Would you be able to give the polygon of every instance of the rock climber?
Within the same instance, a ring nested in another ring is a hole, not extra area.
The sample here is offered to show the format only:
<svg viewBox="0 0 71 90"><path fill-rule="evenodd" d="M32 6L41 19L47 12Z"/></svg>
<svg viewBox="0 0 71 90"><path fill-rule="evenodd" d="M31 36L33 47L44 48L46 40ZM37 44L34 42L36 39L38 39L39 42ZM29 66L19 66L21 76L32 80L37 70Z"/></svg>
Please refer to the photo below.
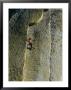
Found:
<svg viewBox="0 0 71 90"><path fill-rule="evenodd" d="M27 49L31 50L32 48L32 39L30 38L28 38L26 42Z"/></svg>

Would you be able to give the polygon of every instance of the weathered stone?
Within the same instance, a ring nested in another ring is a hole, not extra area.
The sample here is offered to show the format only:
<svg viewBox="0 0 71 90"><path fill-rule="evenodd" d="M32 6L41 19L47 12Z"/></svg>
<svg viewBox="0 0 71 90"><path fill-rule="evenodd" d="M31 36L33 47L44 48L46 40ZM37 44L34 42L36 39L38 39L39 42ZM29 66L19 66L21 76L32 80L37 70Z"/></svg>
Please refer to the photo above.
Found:
<svg viewBox="0 0 71 90"><path fill-rule="evenodd" d="M57 81L62 80L62 10L56 10L54 9L50 11L51 13L51 20L50 18L51 22L50 21L51 28L51 51L50 64L50 81Z"/></svg>
<svg viewBox="0 0 71 90"><path fill-rule="evenodd" d="M20 12L19 13L15 13L10 20L9 27L9 80L18 81L23 81L21 80L30 81L57 81L62 80L62 10L59 9L55 10L57 9L44 10L44 13L43 10L35 9L27 10L23 9L25 10L20 10ZM26 47L26 39L30 37L32 38L32 42L33 46L32 50L28 50Z"/></svg>
<svg viewBox="0 0 71 90"><path fill-rule="evenodd" d="M36 10L38 9L31 10L21 9L21 10L11 17L10 21L9 22L9 80L13 80L16 81L14 80L18 81L23 79L23 72L24 60L23 56L24 58L23 54L24 55L26 45L27 35L27 31L29 24L29 23L33 22L37 23L38 21L41 17L43 13L42 14L43 10ZM34 13L35 11L35 15Z"/></svg>

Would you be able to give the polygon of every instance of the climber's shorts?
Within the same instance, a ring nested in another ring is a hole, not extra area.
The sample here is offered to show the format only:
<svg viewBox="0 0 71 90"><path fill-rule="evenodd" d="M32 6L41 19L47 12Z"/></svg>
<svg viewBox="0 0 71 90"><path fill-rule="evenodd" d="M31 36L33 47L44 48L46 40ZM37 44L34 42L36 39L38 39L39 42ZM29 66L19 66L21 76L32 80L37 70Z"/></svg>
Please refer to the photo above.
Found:
<svg viewBox="0 0 71 90"><path fill-rule="evenodd" d="M27 49L31 50L32 48L32 44L28 44L27 47Z"/></svg>

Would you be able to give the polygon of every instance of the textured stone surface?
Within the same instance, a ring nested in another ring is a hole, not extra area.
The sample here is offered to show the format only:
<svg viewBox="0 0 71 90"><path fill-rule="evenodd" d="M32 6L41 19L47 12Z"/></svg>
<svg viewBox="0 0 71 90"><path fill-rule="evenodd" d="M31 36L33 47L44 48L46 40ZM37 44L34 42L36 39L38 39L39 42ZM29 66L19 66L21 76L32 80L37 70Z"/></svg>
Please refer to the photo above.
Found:
<svg viewBox="0 0 71 90"><path fill-rule="evenodd" d="M29 26L29 23L37 23L40 18L41 17L43 13L42 14L43 10L37 10L33 9L35 10L20 10L20 11L15 13L12 17L9 22L9 80L18 80L16 81L24 79L23 78L23 72L24 58L23 59L25 50L26 45L27 35L27 30ZM34 13L35 11L35 15Z"/></svg>
<svg viewBox="0 0 71 90"><path fill-rule="evenodd" d="M61 80L62 74L62 10L58 9L57 10L53 9L51 9L44 12L42 14L42 10L20 10L19 14L16 12L12 17L10 20L9 28L10 26L9 33L9 80L16 80L16 81L20 80L31 81L57 81ZM31 37L33 41L33 47L31 51L27 49L26 48L26 43L25 43L28 37ZM30 28L29 26L30 24ZM24 13L25 12L27 13Z"/></svg>
<svg viewBox="0 0 71 90"><path fill-rule="evenodd" d="M27 50L26 51L26 59L24 65L24 71L23 69L24 73L24 80L49 80L50 70L50 60L49 62L50 58L51 44L51 40L50 29L49 20L50 16L49 18L49 14L48 12L43 14L44 17L43 17L41 22L40 23L29 28L27 35L27 37L31 37L33 40L33 47L36 48L31 50L33 51Z"/></svg>
<svg viewBox="0 0 71 90"><path fill-rule="evenodd" d="M53 81L62 80L62 76L61 78L62 72L62 11L60 10L52 10L50 11L51 13L51 23L50 21L51 25L50 23L51 27L51 42L52 40L51 45L51 54L50 57L51 55L50 60L50 72L51 70L50 75L50 80Z"/></svg>

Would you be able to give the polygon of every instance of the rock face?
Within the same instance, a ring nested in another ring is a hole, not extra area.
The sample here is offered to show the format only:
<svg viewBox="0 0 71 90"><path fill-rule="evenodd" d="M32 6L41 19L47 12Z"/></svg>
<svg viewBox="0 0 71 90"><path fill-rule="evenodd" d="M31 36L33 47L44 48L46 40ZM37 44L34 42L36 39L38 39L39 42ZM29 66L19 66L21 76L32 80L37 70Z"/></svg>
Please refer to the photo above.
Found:
<svg viewBox="0 0 71 90"><path fill-rule="evenodd" d="M51 53L50 57L51 55L50 60L50 72L51 70L50 75L50 80L53 81L62 80L62 75L61 77L62 73L62 11L60 10L50 10L51 14Z"/></svg>
<svg viewBox="0 0 71 90"><path fill-rule="evenodd" d="M62 74L62 10L58 9L57 10L53 9L47 10L45 11L37 9L35 10L30 9L32 10L20 10L19 13L17 12L11 17L9 25L10 29L9 27L9 80L12 81L23 81L21 80L28 81L57 81L61 80ZM26 46L26 41L30 36L32 39L32 43L33 47L32 50L27 49Z"/></svg>
<svg viewBox="0 0 71 90"><path fill-rule="evenodd" d="M27 34L27 30L29 26L30 23L37 23L38 21L41 17L43 13L43 10L33 9L35 10L20 10L14 14L11 18L9 22L9 80L16 80L16 81L24 79L23 78L23 72L24 60L23 56L24 58L24 54L26 46Z"/></svg>
<svg viewBox="0 0 71 90"><path fill-rule="evenodd" d="M25 54L26 52L26 59L24 65L24 70L23 68L24 74L23 76L24 80L49 80L50 68L50 60L49 62L50 58L51 44L51 37L50 32L49 17L49 13L47 12L48 13L44 13L43 16L44 16L42 20L42 22L41 20L39 24L38 22L38 24L31 27L29 29L27 32L27 37L31 37L33 40L32 44L33 43L34 50L33 48L30 52L30 50L26 50Z"/></svg>

